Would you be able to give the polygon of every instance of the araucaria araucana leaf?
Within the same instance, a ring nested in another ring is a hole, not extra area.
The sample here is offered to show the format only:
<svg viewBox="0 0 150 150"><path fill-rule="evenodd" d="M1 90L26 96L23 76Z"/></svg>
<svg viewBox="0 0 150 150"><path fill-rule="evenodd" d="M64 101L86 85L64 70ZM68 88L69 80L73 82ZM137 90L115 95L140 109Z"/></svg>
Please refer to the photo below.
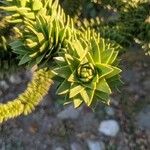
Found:
<svg viewBox="0 0 150 150"><path fill-rule="evenodd" d="M67 52L63 54L61 52L60 56L55 58L58 65L58 67L53 69L53 73L60 78L64 80L63 81L59 86L57 90L57 94L62 95L66 94L66 98L67 102L68 100L73 102L75 107L76 107L80 106L83 102L90 106L96 101L100 101L104 103L109 103L109 96L112 92L108 80L113 79L114 77L119 81L120 81L119 76L118 74L122 71L121 70L115 66L116 56L117 58L118 52L118 51L112 47L110 47L106 46L105 40L101 38L100 37L100 36L95 34L89 30L83 36L81 35L77 36L73 41L69 42ZM112 82L113 85L117 82Z"/></svg>
<svg viewBox="0 0 150 150"><path fill-rule="evenodd" d="M27 19L24 20L25 27L21 37L17 40L13 42L10 44L12 48L17 55L19 55L20 63L19 62L20 65L24 64L28 64L31 67L35 65L44 65L52 59L52 57L56 56L58 52L66 46L65 41L66 38L69 39L71 30L70 32L69 28L67 23L66 26L63 21L58 17L54 16L48 16L44 14L40 13L36 18L36 21L34 21Z"/></svg>

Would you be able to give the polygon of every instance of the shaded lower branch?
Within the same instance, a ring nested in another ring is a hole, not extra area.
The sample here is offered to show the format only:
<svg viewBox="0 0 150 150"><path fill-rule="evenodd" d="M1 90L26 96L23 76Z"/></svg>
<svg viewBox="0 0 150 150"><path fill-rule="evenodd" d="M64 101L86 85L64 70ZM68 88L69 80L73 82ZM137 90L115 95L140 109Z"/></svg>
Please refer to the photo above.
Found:
<svg viewBox="0 0 150 150"><path fill-rule="evenodd" d="M50 77L51 75L51 70L41 69L33 73L33 78L31 81L28 85L26 90L20 95L15 99L5 104L0 104L0 122L2 122L8 120L8 119L16 117L23 114L24 115L26 115L32 112L35 108L41 101L43 97L47 94L48 91L50 86L51 86L53 82Z"/></svg>

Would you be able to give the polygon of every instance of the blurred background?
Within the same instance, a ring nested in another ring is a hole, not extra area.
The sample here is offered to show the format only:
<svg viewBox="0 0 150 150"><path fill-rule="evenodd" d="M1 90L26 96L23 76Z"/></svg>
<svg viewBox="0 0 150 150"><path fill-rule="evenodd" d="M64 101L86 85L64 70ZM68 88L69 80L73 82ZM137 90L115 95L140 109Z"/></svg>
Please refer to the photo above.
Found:
<svg viewBox="0 0 150 150"><path fill-rule="evenodd" d="M121 75L124 83L119 92L114 92L111 97L111 103L109 106L99 103L93 111L85 105L75 110L72 105L65 106L61 105L61 99L55 95L55 85L51 88L40 105L36 109L33 113L27 116L21 116L15 119L6 122L0 125L0 150L149 150L150 148L150 77L150 57L146 55L150 37L149 39L150 34L144 28L148 23L144 21L150 16L149 7L150 9L148 1L133 10L128 6L136 5L136 3L132 3L132 0L127 3L122 3L123 0L92 0L78 0L74 1L70 0L60 0L60 4L64 8L65 12L73 18L76 24L76 27L80 29L82 26L91 27L100 32L101 36L117 42L124 48L120 55L120 66L123 71ZM10 99L12 99L25 90L28 83L32 77L32 73L27 70L21 70L18 72L0 78L0 102L6 102ZM138 22L131 22L135 19ZM131 16L136 13L139 15ZM148 25L150 24L149 20Z"/></svg>

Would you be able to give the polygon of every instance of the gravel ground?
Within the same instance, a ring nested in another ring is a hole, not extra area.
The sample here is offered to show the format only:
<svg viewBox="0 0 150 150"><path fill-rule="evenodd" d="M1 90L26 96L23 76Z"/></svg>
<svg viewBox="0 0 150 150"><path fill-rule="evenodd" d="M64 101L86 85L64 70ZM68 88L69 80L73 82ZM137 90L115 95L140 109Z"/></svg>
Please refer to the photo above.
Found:
<svg viewBox="0 0 150 150"><path fill-rule="evenodd" d="M94 111L93 111L85 106L83 106L75 111L72 106L68 106L64 107L56 102L57 100L54 94L54 88L50 90L48 94L40 105L36 109L33 113L27 116L21 116L15 119L7 121L7 122L0 125L0 150L148 150L150 143L150 121L149 117L150 113L150 66L150 59L139 51L131 51L123 55L121 63L123 71L122 75L124 83L120 93L114 93L111 98L111 105L107 106L99 104ZM20 93L24 90L31 77L31 73L23 71L4 80L0 80L0 102L5 102L9 99L15 98Z"/></svg>

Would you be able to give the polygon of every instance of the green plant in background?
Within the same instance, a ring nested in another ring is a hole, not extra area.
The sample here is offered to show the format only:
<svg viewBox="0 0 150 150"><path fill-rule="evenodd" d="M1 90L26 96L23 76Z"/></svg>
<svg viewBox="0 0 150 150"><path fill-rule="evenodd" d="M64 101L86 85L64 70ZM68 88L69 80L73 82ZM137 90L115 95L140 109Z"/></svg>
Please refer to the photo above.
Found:
<svg viewBox="0 0 150 150"><path fill-rule="evenodd" d="M63 9L62 10L59 4L58 5L59 1L58 0L52 1L54 0L5 0L7 1L2 1L2 5L3 4L0 8L0 9L9 13L8 18L7 16L8 22L10 22L16 24L21 23L22 26L23 24L25 19L35 20L37 15L39 14L39 12L46 15L54 16L64 21L65 21L66 17L65 19L66 16Z"/></svg>
<svg viewBox="0 0 150 150"><path fill-rule="evenodd" d="M125 10L120 13L121 14L120 17L121 23L120 23L123 28L124 32L129 33L132 35L133 42L135 39L135 42L139 43L145 51L147 55L148 54L150 53L150 49L143 46L145 45L149 45L150 43L150 19L149 21L150 13L150 3L145 1L140 1L136 4L138 5L129 5Z"/></svg>
<svg viewBox="0 0 150 150"><path fill-rule="evenodd" d="M109 104L109 96L115 88L116 90L121 82L119 73L122 71L118 68L118 55L122 48L127 48L136 38L145 46L149 46L149 24L148 20L149 12L147 4L150 3L139 1L133 4L133 0L128 2L124 0L115 1L115 2L99 0L101 1L92 0L94 1L84 0L85 1L56 0L7 0L2 2L0 6L2 17L0 27L0 56L1 68L7 68L7 71L0 70L1 75L11 70L13 62L15 64L15 68L20 67L36 68L33 74L33 78L29 83L26 90L15 99L5 104L0 104L0 122L6 121L6 120L23 114L27 115L39 104L43 97L47 92L54 81L60 82L56 92L56 94L65 96L64 100L64 104L73 103L74 107L78 107L83 103L90 107L91 107L98 102ZM97 13L99 9L114 10L120 15L115 21L106 21ZM9 30L12 34L7 34ZM7 61L7 65L2 62Z"/></svg>
<svg viewBox="0 0 150 150"><path fill-rule="evenodd" d="M150 47L149 34L150 23L149 21L150 13L150 9L149 11L150 4L149 0L116 0L92 0L94 1L83 0L84 2L85 3L80 3L80 13L78 13L74 16L74 20L77 25L80 29L83 26L92 28L101 34L101 37L115 41L121 45L125 50L132 46L134 42L138 43L145 52L145 54L149 54L150 50L149 45ZM63 0L67 3L68 0ZM66 9L68 8L64 6L65 10ZM109 17L114 19L109 19Z"/></svg>
<svg viewBox="0 0 150 150"><path fill-rule="evenodd" d="M35 17L39 10L41 10L43 7L43 5L41 1L39 0L5 0L7 1L2 1L2 2L4 6L1 6L1 9L10 13L11 15L7 17L10 19L9 22L14 23L19 23L24 21L24 18L33 19L35 19Z"/></svg>
<svg viewBox="0 0 150 150"><path fill-rule="evenodd" d="M12 54L12 50L10 46L8 44L10 40L11 42L12 37L15 37L16 36L12 29L13 27L9 22L8 24L7 19L6 14L2 14L4 15L0 15L0 79L4 78L4 77L8 76L12 73L16 72L16 71L21 68L18 68L18 60L15 58L17 57L13 52Z"/></svg>

